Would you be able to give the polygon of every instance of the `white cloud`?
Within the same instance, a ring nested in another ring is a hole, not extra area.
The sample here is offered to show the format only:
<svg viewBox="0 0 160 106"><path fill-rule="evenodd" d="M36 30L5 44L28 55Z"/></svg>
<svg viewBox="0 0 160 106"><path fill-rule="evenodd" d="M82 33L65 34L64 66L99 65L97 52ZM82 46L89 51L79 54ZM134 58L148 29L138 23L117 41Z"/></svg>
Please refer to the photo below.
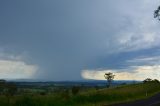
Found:
<svg viewBox="0 0 160 106"><path fill-rule="evenodd" d="M133 2L127 1L126 0L124 1L122 0L123 2L119 4L115 4L117 5L116 11L115 9L117 16L115 16L120 18L117 18L116 24L114 22L113 25L116 25L117 25L118 29L117 31L116 29L117 34L111 36L116 36L112 40L111 47L113 47L112 45L116 45L115 48L111 48L111 52L112 50L116 50L112 52L114 52L133 51L145 49L148 49L160 45L159 38L160 40L159 23L155 18L154 20L153 16L154 10L157 9L158 5L158 2L156 1L143 0L141 1L137 0ZM123 22L122 20L123 17ZM112 19L111 20L112 22ZM112 44L113 43L115 44Z"/></svg>
<svg viewBox="0 0 160 106"><path fill-rule="evenodd" d="M25 58L26 58L24 54L18 55L7 53L3 51L0 51L0 79L22 79L33 78L35 73L37 72L38 68L38 66L33 64L29 64L25 62Z"/></svg>
<svg viewBox="0 0 160 106"><path fill-rule="evenodd" d="M98 50L102 55L102 52L106 55L115 53L135 51L146 49L148 49L159 46L160 44L160 30L159 32L160 23L158 20L153 18L154 10L158 8L159 2L156 0L136 0L132 1L128 0L121 0L119 1L113 0L111 1L100 1L96 2L92 11L94 13L92 17L93 19L92 23L95 28L93 28L93 32L95 32L95 36L94 34L89 34L86 36L91 36L89 40L87 41L90 42L93 40L92 46L93 44L96 54Z"/></svg>
<svg viewBox="0 0 160 106"><path fill-rule="evenodd" d="M126 70L83 70L82 73L82 77L85 79L103 80L104 80L104 73L109 72L111 72L115 74L116 76L115 75L115 80L144 80L145 78L158 79L160 80L160 65L155 65L153 66L135 66Z"/></svg>
<svg viewBox="0 0 160 106"><path fill-rule="evenodd" d="M0 60L0 78L9 79L16 79L25 78L29 78L33 77L33 76L37 70L38 68L37 66L33 65L29 65L22 61L6 60Z"/></svg>

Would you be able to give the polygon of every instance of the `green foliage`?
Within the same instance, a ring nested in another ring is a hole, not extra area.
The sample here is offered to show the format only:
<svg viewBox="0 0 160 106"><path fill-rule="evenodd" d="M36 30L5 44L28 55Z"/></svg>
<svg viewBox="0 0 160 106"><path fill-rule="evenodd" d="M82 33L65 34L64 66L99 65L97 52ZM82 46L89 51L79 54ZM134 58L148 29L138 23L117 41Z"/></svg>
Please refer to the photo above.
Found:
<svg viewBox="0 0 160 106"><path fill-rule="evenodd" d="M61 99L66 100L68 100L70 97L69 91L70 90L66 89L62 92L61 93Z"/></svg>
<svg viewBox="0 0 160 106"><path fill-rule="evenodd" d="M72 89L72 94L74 95L78 94L78 93L80 89L80 87L78 86L73 86Z"/></svg>
<svg viewBox="0 0 160 106"><path fill-rule="evenodd" d="M7 82L6 87L7 91L6 89L8 95L12 96L16 94L17 90L17 88L15 84L13 83L8 83Z"/></svg>
<svg viewBox="0 0 160 106"><path fill-rule="evenodd" d="M109 72L104 74L105 79L107 79L108 84L107 85L108 89L110 87L111 83L115 76L113 73Z"/></svg>
<svg viewBox="0 0 160 106"><path fill-rule="evenodd" d="M6 86L6 81L1 79L0 82L0 94L4 94Z"/></svg>
<svg viewBox="0 0 160 106"><path fill-rule="evenodd" d="M82 102L87 104L88 103L97 104L101 103L108 104L120 102L124 102L132 100L136 100L142 98L146 98L146 90L148 93L148 97L160 91L159 88L160 90L160 85L156 83L149 83L145 84L141 84L127 85L126 85L114 88L106 89L102 89L98 91L85 93L80 96L77 96L74 101L78 101L76 102L80 103Z"/></svg>
<svg viewBox="0 0 160 106"><path fill-rule="evenodd" d="M69 91L73 88L64 90L63 91L52 94L47 94L43 95L36 93L28 94L14 95L9 98L9 102L7 96L3 95L0 96L0 106L98 106L116 103L122 102L131 101L135 100L149 97L159 92L160 92L160 84L158 83L153 82L149 83L145 83L129 85L122 85L117 87L111 88L106 88L97 90L95 89L91 89L87 91L79 91L79 93L75 95L71 95L72 91L71 92ZM146 90L148 94L146 97Z"/></svg>
<svg viewBox="0 0 160 106"><path fill-rule="evenodd" d="M160 81L156 79L154 79L153 82L158 83L160 83Z"/></svg>
<svg viewBox="0 0 160 106"><path fill-rule="evenodd" d="M17 99L15 103L15 105L20 106L34 106L35 105L34 100L33 98L28 96L23 96L25 97L19 98Z"/></svg>
<svg viewBox="0 0 160 106"><path fill-rule="evenodd" d="M1 79L0 82L0 94L11 96L14 96L12 95L16 94L17 90L17 86L13 83L9 82L4 81L6 80Z"/></svg>
<svg viewBox="0 0 160 106"><path fill-rule="evenodd" d="M159 80L155 79L153 80L149 78L146 79L142 82L145 83L160 83Z"/></svg>

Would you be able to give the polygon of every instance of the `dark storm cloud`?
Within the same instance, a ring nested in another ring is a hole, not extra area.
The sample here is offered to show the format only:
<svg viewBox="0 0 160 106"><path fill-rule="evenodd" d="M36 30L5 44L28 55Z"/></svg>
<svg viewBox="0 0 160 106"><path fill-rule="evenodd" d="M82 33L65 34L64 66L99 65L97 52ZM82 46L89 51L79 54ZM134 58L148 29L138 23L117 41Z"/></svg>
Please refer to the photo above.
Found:
<svg viewBox="0 0 160 106"><path fill-rule="evenodd" d="M7 53L19 55L23 54L25 52L29 57L24 59L29 63L37 64L39 68L38 72L34 76L35 78L53 80L77 80L81 79L81 71L85 69L108 68L120 68L129 66L124 61L137 57L139 55L138 53L144 49L151 49L159 44L158 36L156 36L157 32L157 24L153 22L151 14L147 12L152 12L156 3L154 2L150 4L150 2L144 0L140 1L136 0L135 1L123 0L119 1L115 0L104 0L100 1L92 0L49 0L13 0L0 0L0 47L4 49ZM150 23L151 26L145 24L149 19ZM147 15L151 15L147 19L146 17ZM143 10L144 14L140 14ZM144 19L143 22L139 20ZM123 52L126 52L124 56ZM142 45L146 43L146 45Z"/></svg>

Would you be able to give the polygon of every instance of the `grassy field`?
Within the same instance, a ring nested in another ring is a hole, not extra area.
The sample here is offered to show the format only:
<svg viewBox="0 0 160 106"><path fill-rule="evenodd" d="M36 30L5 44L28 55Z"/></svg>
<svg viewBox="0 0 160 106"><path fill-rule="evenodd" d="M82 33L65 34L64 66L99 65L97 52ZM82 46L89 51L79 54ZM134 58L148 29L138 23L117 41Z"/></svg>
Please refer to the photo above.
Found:
<svg viewBox="0 0 160 106"><path fill-rule="evenodd" d="M0 95L0 106L98 106L117 103L123 102L132 101L140 99L147 98L159 92L160 92L160 84L158 83L146 83L144 84L140 83L142 84L137 84L125 85L112 88L106 88L97 90L92 88L93 89L89 89L86 91L80 91L78 94L74 95L72 94L70 90L68 90L61 92L46 94L38 94L34 93L26 94L22 94L11 96Z"/></svg>

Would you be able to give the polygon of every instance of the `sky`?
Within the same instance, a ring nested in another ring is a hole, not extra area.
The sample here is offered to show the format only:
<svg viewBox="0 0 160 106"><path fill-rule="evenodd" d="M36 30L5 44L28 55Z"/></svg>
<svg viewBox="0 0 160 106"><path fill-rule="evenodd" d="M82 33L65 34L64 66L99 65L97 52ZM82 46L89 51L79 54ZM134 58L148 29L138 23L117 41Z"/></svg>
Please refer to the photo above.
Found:
<svg viewBox="0 0 160 106"><path fill-rule="evenodd" d="M160 79L160 21L152 17L154 12L160 4L160 0L0 0L0 78L9 79L37 79L55 81L64 81L86 80L90 79L99 80L104 80L104 73L109 72L114 72L116 80L143 80L146 78Z"/></svg>

